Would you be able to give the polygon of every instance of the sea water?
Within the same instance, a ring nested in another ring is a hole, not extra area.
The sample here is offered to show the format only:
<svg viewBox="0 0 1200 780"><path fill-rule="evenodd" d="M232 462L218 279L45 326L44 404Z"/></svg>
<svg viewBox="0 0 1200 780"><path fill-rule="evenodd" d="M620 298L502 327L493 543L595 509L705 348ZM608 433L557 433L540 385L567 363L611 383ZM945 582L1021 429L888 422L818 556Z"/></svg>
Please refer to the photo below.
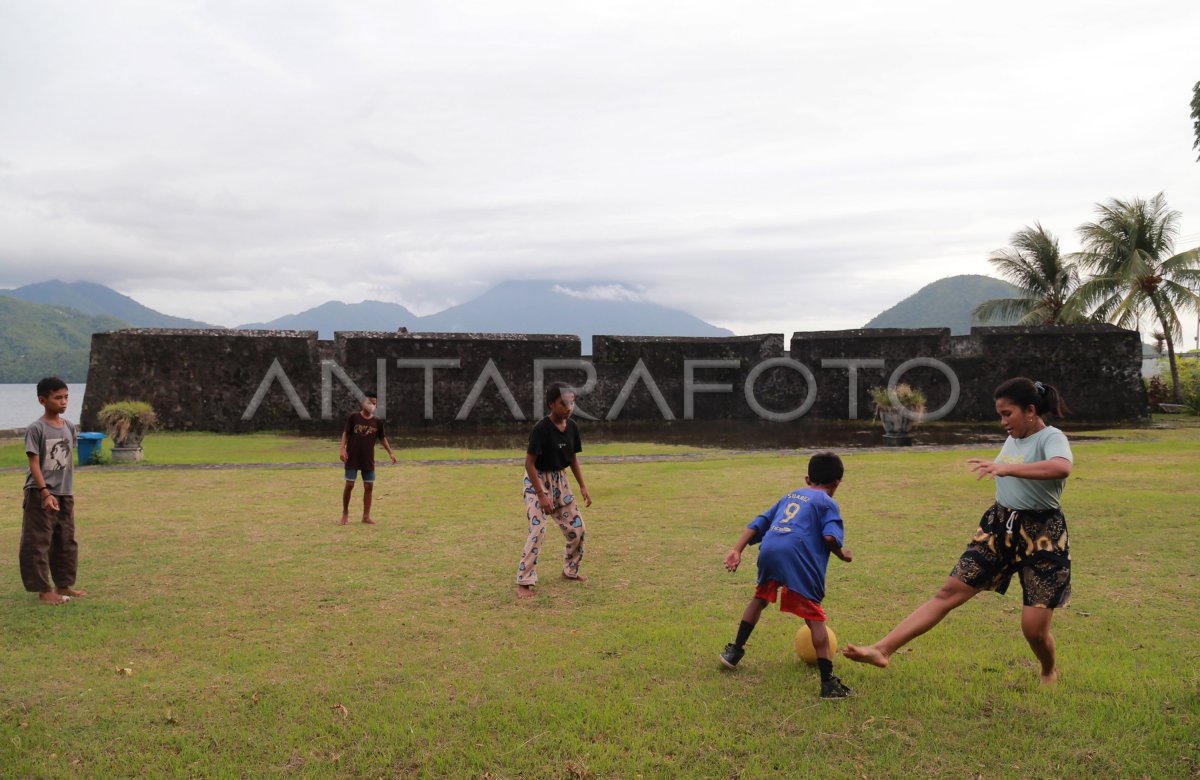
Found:
<svg viewBox="0 0 1200 780"><path fill-rule="evenodd" d="M43 410L37 399L36 384L0 384L0 430L6 430L24 428L31 422L43 414ZM73 422L78 423L86 385L68 383L69 397L65 417Z"/></svg>

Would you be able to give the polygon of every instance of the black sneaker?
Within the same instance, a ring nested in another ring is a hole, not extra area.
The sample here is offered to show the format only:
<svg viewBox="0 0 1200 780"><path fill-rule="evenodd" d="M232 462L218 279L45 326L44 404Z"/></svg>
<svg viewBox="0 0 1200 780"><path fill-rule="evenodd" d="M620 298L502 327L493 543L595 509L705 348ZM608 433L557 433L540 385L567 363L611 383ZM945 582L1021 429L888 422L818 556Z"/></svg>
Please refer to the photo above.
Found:
<svg viewBox="0 0 1200 780"><path fill-rule="evenodd" d="M853 695L853 691L842 683L836 676L831 676L829 679L822 680L820 697L824 699L841 699L849 697Z"/></svg>
<svg viewBox="0 0 1200 780"><path fill-rule="evenodd" d="M719 657L723 665L730 669L734 669L745 654L744 648L738 646L733 643L728 643Z"/></svg>

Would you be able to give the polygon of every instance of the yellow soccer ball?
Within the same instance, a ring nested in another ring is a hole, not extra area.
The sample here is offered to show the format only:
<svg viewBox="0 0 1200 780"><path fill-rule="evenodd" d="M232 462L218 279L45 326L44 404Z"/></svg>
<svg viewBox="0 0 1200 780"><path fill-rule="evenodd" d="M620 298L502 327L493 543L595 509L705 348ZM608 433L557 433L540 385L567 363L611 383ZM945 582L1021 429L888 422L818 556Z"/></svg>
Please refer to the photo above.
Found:
<svg viewBox="0 0 1200 780"><path fill-rule="evenodd" d="M795 638L795 646L796 652L800 659L811 666L816 666L818 658L809 627L805 624L800 627ZM827 625L826 629L830 648L831 656L836 654L838 649L838 641L836 635L831 627Z"/></svg>

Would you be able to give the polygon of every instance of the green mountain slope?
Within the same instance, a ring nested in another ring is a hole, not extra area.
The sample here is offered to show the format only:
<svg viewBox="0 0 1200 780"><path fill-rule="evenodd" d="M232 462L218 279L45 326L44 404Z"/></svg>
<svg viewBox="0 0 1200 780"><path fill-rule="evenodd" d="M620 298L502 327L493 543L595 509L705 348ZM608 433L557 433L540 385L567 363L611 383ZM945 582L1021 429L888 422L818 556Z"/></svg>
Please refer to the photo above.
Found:
<svg viewBox="0 0 1200 780"><path fill-rule="evenodd" d="M971 312L979 304L990 299L1018 297L1018 288L1004 281L983 275L961 275L941 279L922 288L917 292L873 318L863 327L870 328L916 328L949 327L953 335L967 335L973 325L1007 325L1012 321L991 320L985 323L974 321Z"/></svg>
<svg viewBox="0 0 1200 780"><path fill-rule="evenodd" d="M59 306L31 303L0 293L0 383L32 383L47 375L57 375L69 382L78 383L85 381L88 367L91 333L130 327L125 322L109 316L92 316L79 311Z"/></svg>
<svg viewBox="0 0 1200 780"><path fill-rule="evenodd" d="M216 327L198 321L167 315L145 306L131 298L103 285L90 282L65 282L54 280L27 285L11 290L0 290L0 294L6 295L34 303L68 307L88 315L114 317L133 327L174 328L211 328Z"/></svg>

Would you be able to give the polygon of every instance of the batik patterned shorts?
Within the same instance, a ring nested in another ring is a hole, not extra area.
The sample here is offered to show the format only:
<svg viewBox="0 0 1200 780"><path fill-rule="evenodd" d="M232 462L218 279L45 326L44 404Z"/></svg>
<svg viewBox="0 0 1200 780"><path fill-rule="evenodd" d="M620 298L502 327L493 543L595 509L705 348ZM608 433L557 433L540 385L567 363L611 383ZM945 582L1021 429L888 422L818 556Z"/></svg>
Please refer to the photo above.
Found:
<svg viewBox="0 0 1200 780"><path fill-rule="evenodd" d="M1012 510L997 503L984 512L978 530L952 571L950 575L970 586L1004 594L1014 573L1019 574L1024 594L1024 606L1054 608L1067 606L1071 593L1071 565L1066 521L1061 509L1035 510Z"/></svg>

